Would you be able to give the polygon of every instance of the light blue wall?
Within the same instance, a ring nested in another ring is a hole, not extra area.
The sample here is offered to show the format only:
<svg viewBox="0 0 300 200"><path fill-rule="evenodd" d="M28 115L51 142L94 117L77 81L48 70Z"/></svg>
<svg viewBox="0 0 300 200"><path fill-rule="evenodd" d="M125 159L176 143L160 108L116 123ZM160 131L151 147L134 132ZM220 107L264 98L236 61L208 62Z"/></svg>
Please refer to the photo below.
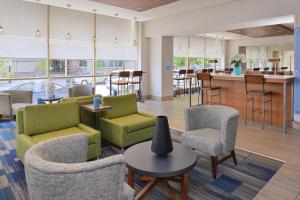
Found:
<svg viewBox="0 0 300 200"><path fill-rule="evenodd" d="M294 112L298 117L296 118L299 118L300 116L300 27L296 27L295 30L295 82L294 89L295 93L294 98Z"/></svg>

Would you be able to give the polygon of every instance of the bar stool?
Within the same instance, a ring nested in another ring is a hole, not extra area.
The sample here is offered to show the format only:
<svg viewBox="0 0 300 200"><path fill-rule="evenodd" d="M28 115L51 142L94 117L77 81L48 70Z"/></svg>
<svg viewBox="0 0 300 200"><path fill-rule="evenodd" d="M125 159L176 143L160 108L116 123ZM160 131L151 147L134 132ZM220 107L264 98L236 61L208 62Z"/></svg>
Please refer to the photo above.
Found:
<svg viewBox="0 0 300 200"><path fill-rule="evenodd" d="M211 82L212 76L209 74L211 73L197 73L198 89L198 104L200 104L199 100L200 96L200 94L205 94L206 98L206 103L209 104L207 103L213 104L213 97L219 96L219 104L221 104L221 87L213 87ZM210 102L208 102L208 91L210 94ZM207 82L209 83L205 85L205 82ZM200 87L200 83L202 83L201 85ZM212 93L215 92L215 94ZM203 102L202 103L203 105Z"/></svg>
<svg viewBox="0 0 300 200"><path fill-rule="evenodd" d="M183 69L185 70L182 69L178 71L180 72L179 73L178 76L173 79L176 81L177 81L176 92L176 97L178 93L180 97L181 94L181 80L183 83L184 94L185 94L186 88L186 76L187 70Z"/></svg>
<svg viewBox="0 0 300 200"><path fill-rule="evenodd" d="M265 115L266 111L265 109L265 105L266 103L270 103L271 121L271 125L273 124L272 120L272 92L270 91L266 91L265 88L265 82L264 75L245 75L245 82L246 96L245 105L246 113L245 126L247 125L248 105L248 101L252 101L252 112L251 110L252 116L252 121L254 121L254 115L256 111L259 111L259 109L255 110L254 105L255 97L261 97L263 105L262 106L262 112L258 114L263 114L263 118L262 127L264 130ZM269 97L269 100L266 101L266 97ZM249 87L252 86L252 88Z"/></svg>
<svg viewBox="0 0 300 200"><path fill-rule="evenodd" d="M132 74L132 78L130 82L129 82L131 86L132 92L133 94L135 91L135 87L138 86L138 90L140 91L141 87L141 83L142 79L143 71L133 71Z"/></svg>
<svg viewBox="0 0 300 200"><path fill-rule="evenodd" d="M123 92L121 93L125 94L125 86L128 94L128 85L129 81L130 73L129 71L120 71L118 75L118 80L116 82L112 82L112 84L117 85L117 95L120 95L120 88L118 87L123 86L122 89L123 87Z"/></svg>
<svg viewBox="0 0 300 200"><path fill-rule="evenodd" d="M190 89L188 88L191 87L192 93L194 92L193 87L195 88L197 84L197 79L195 78L193 83L193 79L191 82L193 84L189 85L188 82L189 84L189 78L186 77L186 87L187 85L186 89ZM193 69L188 69L187 71L186 69L186 74L194 74L195 72L195 70Z"/></svg>

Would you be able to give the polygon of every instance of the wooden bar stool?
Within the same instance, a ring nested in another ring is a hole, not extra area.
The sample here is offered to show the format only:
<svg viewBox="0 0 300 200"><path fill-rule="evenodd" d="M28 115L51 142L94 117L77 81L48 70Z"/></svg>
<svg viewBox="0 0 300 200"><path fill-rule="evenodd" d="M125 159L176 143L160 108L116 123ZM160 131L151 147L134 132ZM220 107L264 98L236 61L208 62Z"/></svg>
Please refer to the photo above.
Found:
<svg viewBox="0 0 300 200"><path fill-rule="evenodd" d="M219 96L219 104L221 104L221 87L213 87L211 82L212 76L209 74L211 73L197 73L198 89L198 104L200 104L199 100L200 96L201 93L201 95L205 94L206 99L206 103L209 104L213 104L213 97ZM210 95L210 102L208 102L208 92ZM204 84L207 83L208 81L208 84ZM203 84L200 84L201 83ZM203 102L202 103L203 105Z"/></svg>
<svg viewBox="0 0 300 200"><path fill-rule="evenodd" d="M132 74L131 81L129 82L131 86L132 93L136 92L135 91L135 87L138 86L139 91L141 88L141 83L142 79L143 71L133 71Z"/></svg>
<svg viewBox="0 0 300 200"><path fill-rule="evenodd" d="M187 70L183 69L181 69L180 71L179 69L179 73L178 76L173 79L176 81L177 81L176 92L176 97L178 93L180 97L181 93L181 82L183 82L183 85L184 95L186 91L186 76Z"/></svg>
<svg viewBox="0 0 300 200"><path fill-rule="evenodd" d="M255 101L255 97L261 97L262 99L262 113L258 113L263 115L262 127L264 130L265 115L266 111L265 106L266 103L270 103L271 121L271 126L272 124L272 92L270 91L266 91L265 88L265 82L264 75L245 75L245 82L246 96L245 105L246 115L245 122L245 126L247 125L248 105L248 101L252 101L252 112L251 110L252 116L252 121L254 121L254 116L255 112L261 110L259 109L255 109L254 105ZM266 97L270 98L266 100Z"/></svg>
<svg viewBox="0 0 300 200"><path fill-rule="evenodd" d="M116 82L112 82L112 84L117 85L117 93L119 97L120 93L120 89L119 87L121 86L123 90L122 94L124 94L128 93L128 88L130 73L129 71L120 71L118 75L118 80ZM126 91L125 89L126 87Z"/></svg>
<svg viewBox="0 0 300 200"><path fill-rule="evenodd" d="M192 89L194 87L195 88L197 84L197 79L194 79L194 82L192 79L191 85L188 84L189 80L190 79L186 77L186 87L187 85L186 89L189 89L190 86ZM188 69L187 71L186 69L186 74L194 74L195 72L195 70L193 69ZM191 89L192 93L195 91ZM189 91L191 90L187 90Z"/></svg>

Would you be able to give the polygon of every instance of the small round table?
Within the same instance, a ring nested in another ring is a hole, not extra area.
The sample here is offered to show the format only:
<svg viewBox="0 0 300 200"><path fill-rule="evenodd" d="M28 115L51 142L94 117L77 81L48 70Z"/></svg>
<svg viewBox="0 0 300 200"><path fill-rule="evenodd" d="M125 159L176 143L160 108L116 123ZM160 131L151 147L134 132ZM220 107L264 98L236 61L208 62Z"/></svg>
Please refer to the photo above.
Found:
<svg viewBox="0 0 300 200"><path fill-rule="evenodd" d="M167 182L169 181L176 182L181 184L181 200L188 200L188 171L194 168L197 161L197 155L191 148L177 142L173 142L173 151L166 157L159 157L151 151L151 141L134 145L125 151L124 155L128 169L128 184L134 189L134 174L140 175L140 180L144 181L148 181L148 184L139 192L135 198L135 200L140 200L144 198L147 193L158 183L161 183L164 189L166 190L173 200L177 199L176 193L172 186Z"/></svg>

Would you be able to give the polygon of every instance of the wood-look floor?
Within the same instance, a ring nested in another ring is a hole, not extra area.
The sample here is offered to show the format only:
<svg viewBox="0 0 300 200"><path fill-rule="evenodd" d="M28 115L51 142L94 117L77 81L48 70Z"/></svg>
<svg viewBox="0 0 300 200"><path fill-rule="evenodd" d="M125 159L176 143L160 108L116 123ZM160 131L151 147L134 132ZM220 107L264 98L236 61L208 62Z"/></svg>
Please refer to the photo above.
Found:
<svg viewBox="0 0 300 200"><path fill-rule="evenodd" d="M289 199L294 200L300 200L300 130L289 128L285 136L279 127L273 127L267 126L263 131L259 123L250 123L245 127L244 123L241 121L238 129L238 133L236 147L242 149L272 158L286 162L283 166L265 187L260 192L255 199L258 200L272 199L277 200ZM144 103L139 105L139 110L157 115L164 115L168 116L170 126L175 129L184 130L184 122L183 117L184 109L188 107L188 96L180 96L182 97L176 98L172 101L160 101L148 100ZM196 104L196 97L193 97L193 103Z"/></svg>

